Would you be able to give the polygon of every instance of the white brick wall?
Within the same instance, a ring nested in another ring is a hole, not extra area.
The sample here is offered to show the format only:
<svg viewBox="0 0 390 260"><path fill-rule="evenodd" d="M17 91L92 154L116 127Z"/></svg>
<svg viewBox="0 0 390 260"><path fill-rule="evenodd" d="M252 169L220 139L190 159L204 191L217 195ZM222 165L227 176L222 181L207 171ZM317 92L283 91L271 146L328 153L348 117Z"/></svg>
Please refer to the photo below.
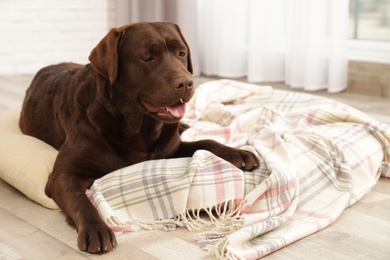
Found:
<svg viewBox="0 0 390 260"><path fill-rule="evenodd" d="M41 67L61 62L72 62L87 63L89 54L92 49L115 23L115 0L0 0L0 75L35 74Z"/></svg>

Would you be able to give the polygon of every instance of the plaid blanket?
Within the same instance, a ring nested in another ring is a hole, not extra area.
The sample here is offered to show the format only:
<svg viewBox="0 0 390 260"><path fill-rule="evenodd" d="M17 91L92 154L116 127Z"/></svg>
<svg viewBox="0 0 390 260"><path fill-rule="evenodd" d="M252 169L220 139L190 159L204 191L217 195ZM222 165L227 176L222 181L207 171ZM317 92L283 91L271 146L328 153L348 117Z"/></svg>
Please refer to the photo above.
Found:
<svg viewBox="0 0 390 260"><path fill-rule="evenodd" d="M182 139L188 141L209 138L231 146L249 150L257 154L262 165L253 172L244 172L207 151L197 151L192 158L171 159L148 161L113 172L96 181L87 193L107 223L116 231L135 230L140 228L171 230L181 226L197 232L196 239L208 251L213 258L256 259L271 253L289 244L324 228L336 220L344 209L352 205L368 192L380 177L390 177L389 156L390 127L377 121L349 106L332 100L307 94L275 90L270 87L263 87L226 80L205 83L198 87L196 95L189 104L189 110L184 121L192 127L182 134Z"/></svg>

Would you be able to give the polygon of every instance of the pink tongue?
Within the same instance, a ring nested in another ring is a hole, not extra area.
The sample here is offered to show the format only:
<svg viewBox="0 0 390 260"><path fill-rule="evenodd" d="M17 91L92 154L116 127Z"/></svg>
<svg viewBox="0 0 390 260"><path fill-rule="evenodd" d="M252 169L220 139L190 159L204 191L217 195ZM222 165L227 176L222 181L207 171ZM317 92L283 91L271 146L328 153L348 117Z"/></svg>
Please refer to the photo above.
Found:
<svg viewBox="0 0 390 260"><path fill-rule="evenodd" d="M184 102L183 104L177 105L170 107L166 107L166 110L170 112L174 117L183 117L185 113L186 109L186 105Z"/></svg>

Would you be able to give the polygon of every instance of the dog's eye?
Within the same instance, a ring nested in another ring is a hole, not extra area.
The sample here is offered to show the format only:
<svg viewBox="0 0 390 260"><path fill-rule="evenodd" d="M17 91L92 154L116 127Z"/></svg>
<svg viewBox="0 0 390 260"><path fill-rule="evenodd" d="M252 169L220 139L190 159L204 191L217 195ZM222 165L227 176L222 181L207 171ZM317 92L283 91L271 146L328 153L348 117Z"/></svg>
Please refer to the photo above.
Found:
<svg viewBox="0 0 390 260"><path fill-rule="evenodd" d="M156 60L152 57L154 56L148 56L142 59L144 62L148 62Z"/></svg>
<svg viewBox="0 0 390 260"><path fill-rule="evenodd" d="M182 51L180 51L179 54L179 56L183 57L186 56L186 53Z"/></svg>

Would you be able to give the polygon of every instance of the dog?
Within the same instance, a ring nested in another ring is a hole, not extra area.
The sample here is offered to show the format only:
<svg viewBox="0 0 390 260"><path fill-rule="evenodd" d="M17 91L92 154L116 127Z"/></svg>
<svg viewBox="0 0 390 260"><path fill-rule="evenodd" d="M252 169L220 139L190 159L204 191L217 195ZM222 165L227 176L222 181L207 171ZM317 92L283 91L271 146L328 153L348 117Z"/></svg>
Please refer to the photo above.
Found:
<svg viewBox="0 0 390 260"><path fill-rule="evenodd" d="M59 150L45 189L46 194L54 200L63 211L69 224L74 226L78 233L77 245L80 250L92 253L102 254L112 250L117 244L115 235L99 216L98 212L84 193L92 184L94 180L120 168L147 160L166 158L189 157L197 150L205 149L226 160L244 170L252 170L258 166L258 161L255 155L250 152L229 147L211 140L202 140L194 142L182 142L179 133L187 127L179 122L186 110L186 103L192 98L195 90L190 50L177 24L158 22L156 23L137 23L111 29L91 52L89 58L90 63L86 65L63 63L46 67L40 70L34 78L26 93L19 122L19 126L23 133L40 139Z"/></svg>

